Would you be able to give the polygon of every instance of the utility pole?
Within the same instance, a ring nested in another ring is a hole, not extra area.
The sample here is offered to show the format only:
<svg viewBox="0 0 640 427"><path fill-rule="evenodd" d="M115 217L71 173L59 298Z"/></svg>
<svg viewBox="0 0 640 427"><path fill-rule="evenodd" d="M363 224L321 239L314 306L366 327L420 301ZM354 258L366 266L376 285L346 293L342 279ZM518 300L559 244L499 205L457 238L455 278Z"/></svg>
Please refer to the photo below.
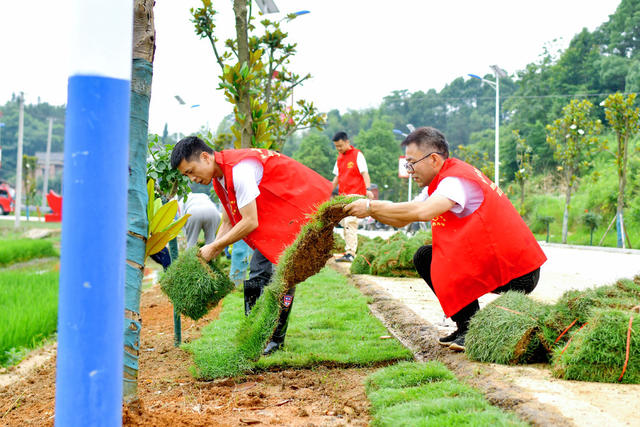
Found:
<svg viewBox="0 0 640 427"><path fill-rule="evenodd" d="M52 130L53 118L49 116L49 123L47 144L45 162L43 181L42 206L43 211L46 206L46 198L48 187L48 182L50 163L50 156L52 136Z"/></svg>
<svg viewBox="0 0 640 427"><path fill-rule="evenodd" d="M15 213L15 223L14 227L18 229L20 223L22 188L22 179L23 157L23 144L24 122L24 95L22 92L19 97L19 117L18 138L17 155L16 178L16 189L15 193L16 197L14 201Z"/></svg>

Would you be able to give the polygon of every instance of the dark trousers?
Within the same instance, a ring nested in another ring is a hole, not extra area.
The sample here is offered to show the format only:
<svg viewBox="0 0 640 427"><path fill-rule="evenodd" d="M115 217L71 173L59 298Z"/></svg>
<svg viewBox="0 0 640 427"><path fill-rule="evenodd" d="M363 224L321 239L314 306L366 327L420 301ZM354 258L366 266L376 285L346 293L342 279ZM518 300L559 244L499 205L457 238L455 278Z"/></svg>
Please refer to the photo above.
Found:
<svg viewBox="0 0 640 427"><path fill-rule="evenodd" d="M268 285L271 279L273 272L273 264L257 250L255 250L250 263L249 279L244 282L245 315L248 315L263 291L264 287ZM295 291L295 286L285 294L281 303L282 309L277 326L271 340L282 345L284 341L288 324L289 315L292 307Z"/></svg>
<svg viewBox="0 0 640 427"><path fill-rule="evenodd" d="M519 291L528 294L534 290L539 280L540 268L514 279L506 284L495 289L492 293L503 293L510 290ZM431 277L432 245L423 246L414 254L413 261L416 269L420 275L426 282L431 289L435 292L432 284ZM450 317L455 321L459 328L465 330L471 317L479 310L478 300L475 300Z"/></svg>

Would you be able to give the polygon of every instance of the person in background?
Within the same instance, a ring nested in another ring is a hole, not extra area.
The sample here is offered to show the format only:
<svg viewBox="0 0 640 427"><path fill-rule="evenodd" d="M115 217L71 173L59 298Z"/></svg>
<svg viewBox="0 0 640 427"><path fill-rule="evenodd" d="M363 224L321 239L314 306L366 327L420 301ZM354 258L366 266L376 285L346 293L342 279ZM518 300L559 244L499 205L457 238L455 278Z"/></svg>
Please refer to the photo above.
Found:
<svg viewBox="0 0 640 427"><path fill-rule="evenodd" d="M424 200L401 203L364 200L358 200L344 207L347 212L360 218L371 216L381 222L399 227L415 221L431 221L433 245L422 246L415 254L413 260L417 271L435 293L446 316L456 322L458 328L451 334L439 339L439 343L457 351L463 351L469 320L479 310L478 297L490 292L500 293L512 290L530 293L538 283L541 265L546 261L546 257L532 233L504 193L476 168L460 160L449 157L449 146L443 134L433 127L422 127L410 133L401 144L406 150L406 167L413 180L421 187L428 187L428 197Z"/></svg>
<svg viewBox="0 0 640 427"><path fill-rule="evenodd" d="M273 267L283 250L293 242L301 228L308 220L319 204L328 199L331 191L331 183L313 170L278 152L257 148L214 151L198 137L191 136L178 141L171 154L171 165L194 182L206 185L213 182L214 189L224 208L221 225L215 240L199 249L201 256L208 261L222 252L225 247L242 239L254 250L250 265L249 279L244 282L245 315L249 313L273 275ZM283 346L295 290L294 286L281 300L282 312L272 338L263 353L268 354L279 349Z"/></svg>
<svg viewBox="0 0 640 427"><path fill-rule="evenodd" d="M215 239L216 233L221 220L221 214L215 205L207 194L191 192L187 196L187 200L183 203L179 200L181 214L190 214L184 227L187 241L186 247L190 248L196 245L201 231L203 231L205 240L205 244L211 244Z"/></svg>
<svg viewBox="0 0 640 427"><path fill-rule="evenodd" d="M333 173L335 176L332 183L334 190L337 186L340 194L357 194L373 198L373 195L370 190L371 184L367 166L366 160L362 152L351 145L346 132L337 132L333 138L333 141L338 154L337 160L334 166ZM356 254L358 243L357 233L358 225L358 219L353 216L348 216L341 221L344 230L345 250L345 254L336 260L338 262L352 262Z"/></svg>

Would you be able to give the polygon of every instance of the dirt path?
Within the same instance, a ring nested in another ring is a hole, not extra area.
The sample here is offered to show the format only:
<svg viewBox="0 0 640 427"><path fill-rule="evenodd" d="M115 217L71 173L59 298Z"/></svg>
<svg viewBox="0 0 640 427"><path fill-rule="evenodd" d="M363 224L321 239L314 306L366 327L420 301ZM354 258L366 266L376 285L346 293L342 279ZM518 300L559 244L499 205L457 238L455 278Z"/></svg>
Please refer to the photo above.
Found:
<svg viewBox="0 0 640 427"><path fill-rule="evenodd" d="M372 298L371 309L406 346L414 351L418 360L441 360L463 380L483 391L492 403L515 412L535 425L569 425L603 427L624 426L640 426L640 411L638 404L640 385L610 384L560 380L552 377L546 365L509 366L472 362L460 353L455 353L435 343L437 337L453 330L455 326L449 321L444 321L439 303L421 279L401 279L362 275L349 275L348 270L349 264L329 263L332 267L348 276L361 291ZM480 298L481 307L497 297L493 294Z"/></svg>
<svg viewBox="0 0 640 427"><path fill-rule="evenodd" d="M236 380L230 379L208 382L196 381L187 370L193 364L189 354L173 346L173 326L172 307L156 285L142 294L141 307L143 321L139 385L140 401L123 409L123 426L145 426L280 425L295 426L368 425L368 405L362 380L376 369L335 369L320 367L310 370L288 370L277 372L265 372ZM21 376L21 380L0 387L0 426L22 426L26 425L47 426L53 425L55 394L55 354L40 366ZM216 309L197 322L182 318L183 338L188 341L197 338L202 327L217 317L220 308Z"/></svg>

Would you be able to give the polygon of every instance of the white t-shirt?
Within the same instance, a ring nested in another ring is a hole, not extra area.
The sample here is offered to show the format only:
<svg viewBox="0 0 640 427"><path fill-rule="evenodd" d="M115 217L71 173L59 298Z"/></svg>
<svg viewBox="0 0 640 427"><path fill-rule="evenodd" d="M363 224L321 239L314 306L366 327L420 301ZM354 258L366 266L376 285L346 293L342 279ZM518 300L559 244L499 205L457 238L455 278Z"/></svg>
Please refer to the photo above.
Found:
<svg viewBox="0 0 640 427"><path fill-rule="evenodd" d="M358 152L356 162L358 169L359 170L361 174L368 171L366 160L362 152ZM337 163L337 160L335 164L334 163L333 174L336 176L340 175L339 174Z"/></svg>
<svg viewBox="0 0 640 427"><path fill-rule="evenodd" d="M258 186L261 181L263 173L263 167L260 161L250 158L241 161L232 168L234 188L238 209L242 208L250 203L257 198L260 193ZM223 177L218 180L225 189L225 181Z"/></svg>
<svg viewBox="0 0 640 427"><path fill-rule="evenodd" d="M445 177L438 185L432 195L441 195L456 203L450 210L455 215L461 218L468 216L480 207L484 199L483 193L479 185L472 181L463 178L453 177ZM428 187L425 187L419 195L414 198L415 201L425 201L428 197Z"/></svg>

